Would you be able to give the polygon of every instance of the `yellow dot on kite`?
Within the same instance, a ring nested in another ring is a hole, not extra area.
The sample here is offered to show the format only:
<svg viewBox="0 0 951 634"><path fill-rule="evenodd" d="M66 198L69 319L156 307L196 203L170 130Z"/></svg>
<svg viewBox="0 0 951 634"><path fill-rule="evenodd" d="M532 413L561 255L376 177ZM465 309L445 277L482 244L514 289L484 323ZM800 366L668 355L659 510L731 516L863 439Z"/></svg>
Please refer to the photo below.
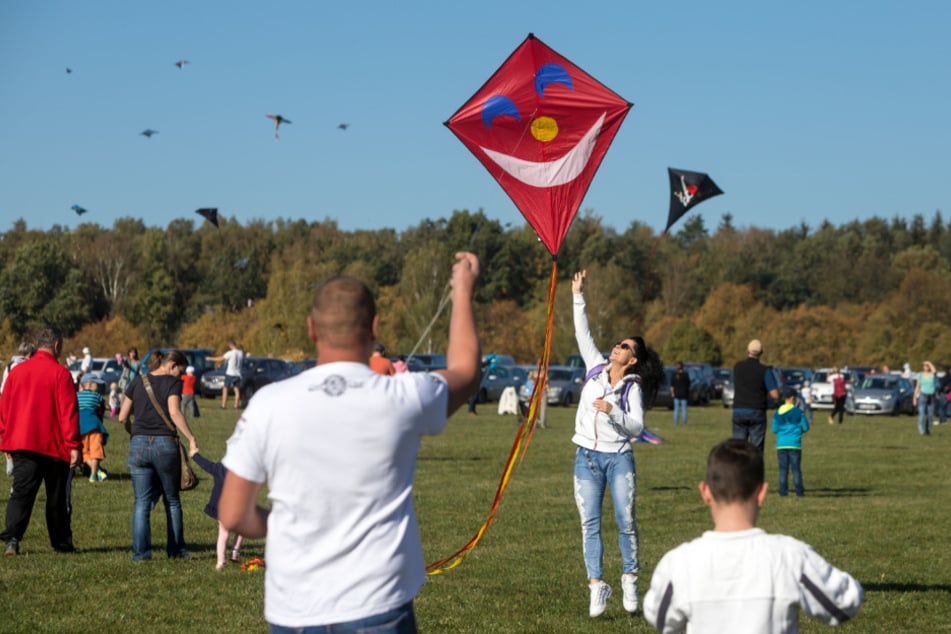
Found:
<svg viewBox="0 0 951 634"><path fill-rule="evenodd" d="M531 124L531 132L534 138L539 141L546 142L550 141L556 137L559 131L557 123L552 117L542 116L534 119Z"/></svg>

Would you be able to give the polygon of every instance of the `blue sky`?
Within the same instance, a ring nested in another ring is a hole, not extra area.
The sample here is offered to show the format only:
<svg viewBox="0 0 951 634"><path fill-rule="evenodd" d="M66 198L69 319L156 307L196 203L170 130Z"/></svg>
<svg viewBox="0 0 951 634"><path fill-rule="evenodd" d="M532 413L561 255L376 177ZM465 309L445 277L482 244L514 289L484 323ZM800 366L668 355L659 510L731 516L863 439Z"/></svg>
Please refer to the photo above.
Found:
<svg viewBox="0 0 951 634"><path fill-rule="evenodd" d="M695 207L712 231L728 211L737 226L783 229L805 222L815 229L825 218L836 224L873 217L950 215L949 171L951 87L951 3L941 0L755 2L515 2L285 2L3 0L0 4L0 232L22 217L32 229L80 224L70 205L88 208L83 220L110 227L117 217L132 216L159 227L209 205L242 222L275 218L335 219L342 229L406 228L462 209L481 210L504 224L525 222L508 197L443 123L482 85L530 32L634 104L580 207L592 210L620 232L636 219L662 231L668 208L667 166L710 173L726 194ZM267 113L279 113L291 120L276 143ZM160 131L150 139L138 134L147 127ZM173 63L181 58L192 62L180 70Z"/></svg>

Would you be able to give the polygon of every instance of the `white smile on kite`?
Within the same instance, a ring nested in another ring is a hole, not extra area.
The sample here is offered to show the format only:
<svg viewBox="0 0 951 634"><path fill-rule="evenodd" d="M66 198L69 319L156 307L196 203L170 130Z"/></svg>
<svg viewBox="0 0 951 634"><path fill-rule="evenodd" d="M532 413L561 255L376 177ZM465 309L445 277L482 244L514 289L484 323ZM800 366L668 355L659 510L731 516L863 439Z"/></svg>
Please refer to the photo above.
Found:
<svg viewBox="0 0 951 634"><path fill-rule="evenodd" d="M545 162L529 161L482 147L481 148L493 161L507 173L525 184L539 188L560 186L572 181L582 173L591 157L597 139L606 116L605 112L572 149L559 159Z"/></svg>

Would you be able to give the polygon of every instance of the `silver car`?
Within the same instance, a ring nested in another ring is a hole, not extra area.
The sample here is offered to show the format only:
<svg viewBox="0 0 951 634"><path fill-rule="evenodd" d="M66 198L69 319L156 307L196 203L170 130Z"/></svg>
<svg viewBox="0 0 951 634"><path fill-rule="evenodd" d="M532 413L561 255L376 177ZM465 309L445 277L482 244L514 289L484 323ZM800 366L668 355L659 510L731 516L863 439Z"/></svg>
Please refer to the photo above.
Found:
<svg viewBox="0 0 951 634"><path fill-rule="evenodd" d="M890 374L868 375L853 392L851 405L848 411L854 414L877 414L896 415L900 413L915 414L914 399L914 385L907 379L898 375Z"/></svg>
<svg viewBox="0 0 951 634"><path fill-rule="evenodd" d="M578 402L584 376L584 367L548 366L547 404L569 406ZM534 382L528 378L519 389L519 397L521 401L528 401L531 397L534 386Z"/></svg>

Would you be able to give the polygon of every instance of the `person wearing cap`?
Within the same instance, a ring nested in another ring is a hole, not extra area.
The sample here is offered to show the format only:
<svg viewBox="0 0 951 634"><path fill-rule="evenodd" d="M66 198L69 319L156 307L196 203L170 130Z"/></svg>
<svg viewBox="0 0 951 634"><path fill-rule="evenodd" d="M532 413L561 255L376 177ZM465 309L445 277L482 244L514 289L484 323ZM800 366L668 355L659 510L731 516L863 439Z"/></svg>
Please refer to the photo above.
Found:
<svg viewBox="0 0 951 634"><path fill-rule="evenodd" d="M748 357L734 365L734 383L735 391L733 407L732 432L733 438L748 440L762 452L764 448L767 419L766 414L769 398L779 399L779 384L773 372L760 361L763 351L762 343L757 339L753 339L747 346Z"/></svg>
<svg viewBox="0 0 951 634"><path fill-rule="evenodd" d="M374 371L382 375L393 376L396 372L393 364L385 355L385 347L378 342L374 344L372 355L369 360L369 367Z"/></svg>
<svg viewBox="0 0 951 634"><path fill-rule="evenodd" d="M804 493L803 481L801 470L802 435L809 431L809 422L803 411L795 405L798 395L797 391L791 386L784 386L782 393L784 402L773 415L771 428L776 437L776 442L779 471L779 495L785 497L788 493L788 476L791 468L796 497L802 497Z"/></svg>

